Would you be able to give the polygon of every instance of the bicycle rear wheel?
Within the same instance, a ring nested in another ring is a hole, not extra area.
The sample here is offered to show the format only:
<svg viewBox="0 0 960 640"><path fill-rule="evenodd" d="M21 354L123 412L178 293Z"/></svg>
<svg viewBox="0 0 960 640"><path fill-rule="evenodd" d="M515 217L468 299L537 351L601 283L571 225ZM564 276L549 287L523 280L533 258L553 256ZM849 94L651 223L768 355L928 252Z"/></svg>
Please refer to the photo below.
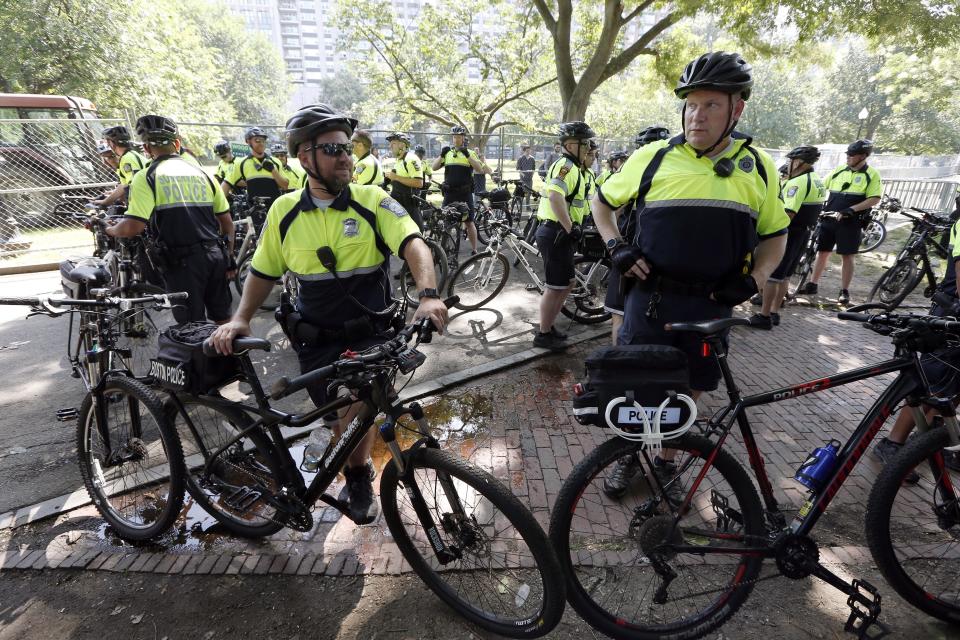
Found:
<svg viewBox="0 0 960 640"><path fill-rule="evenodd" d="M438 243L428 239L424 239L432 253L437 290L442 291L446 282L449 264L447 254ZM408 263L404 262L400 270L399 284L402 294L409 304L413 306L419 306L418 293L419 289L410 271Z"/></svg>
<svg viewBox="0 0 960 640"><path fill-rule="evenodd" d="M481 307L490 301L502 291L509 277L510 265L506 257L500 253L492 254L485 252L471 257L460 265L450 278L447 292L448 296L458 295L461 300L455 305L457 309L467 310L473 310Z"/></svg>
<svg viewBox="0 0 960 640"><path fill-rule="evenodd" d="M872 289L868 297L869 302L878 301L893 307L898 306L920 282L923 276L923 272L913 257L908 257L898 261L886 271L882 275Z"/></svg>
<svg viewBox="0 0 960 640"><path fill-rule="evenodd" d="M611 266L608 259L596 259L583 256L578 256L573 263L577 274L576 284L568 296L561 311L564 315L581 324L594 324L604 322L610 319L611 313L604 308L608 277Z"/></svg>
<svg viewBox="0 0 960 640"><path fill-rule="evenodd" d="M692 496L690 506L681 516L670 504L660 484L645 462L639 463L632 487L620 498L609 498L604 489L604 480L622 458L640 456L641 444L614 437L601 445L578 464L563 485L552 510L550 537L566 575L569 602L587 622L610 637L627 639L698 638L721 625L745 602L760 571L762 559L736 554L710 554L676 551L670 545L733 548L765 544L761 504L749 476L727 451L719 451L711 467L703 469L715 443L704 437L688 435L668 442L676 454L677 474L671 485L679 481L682 494L687 494L699 472L706 475ZM673 579L663 577L672 571Z"/></svg>
<svg viewBox="0 0 960 640"><path fill-rule="evenodd" d="M183 447L186 469L186 489L199 505L232 533L243 537L256 538L268 536L283 528L282 515L267 500L282 486L280 466L273 455L268 439L260 432L255 430L246 434L220 455L213 459L216 453L252 424L251 418L241 410L233 411L201 398L182 395L177 397L183 410L176 413L175 427Z"/></svg>
<svg viewBox="0 0 960 640"><path fill-rule="evenodd" d="M872 251L881 245L886 238L887 232L885 225L874 218L862 233L861 242L857 253L864 253Z"/></svg>
<svg viewBox="0 0 960 640"><path fill-rule="evenodd" d="M92 394L86 394L80 409L77 430L78 461L85 486L98 511L122 538L133 541L150 540L167 531L175 520L183 504L184 492L184 464L181 446L156 394L138 381L124 376L114 375L107 380L96 405ZM102 422L97 419L98 405L102 410Z"/></svg>
<svg viewBox="0 0 960 640"><path fill-rule="evenodd" d="M404 458L412 480L401 478L394 463L388 463L381 478L380 491L384 518L399 549L414 570L434 593L461 615L484 629L509 637L538 637L548 634L559 622L564 606L563 580L558 561L544 533L533 516L513 494L491 475L446 452L427 447L407 451ZM426 531L412 504L410 492L418 489L437 528ZM445 564L441 563L433 545L439 541L453 557Z"/></svg>
<svg viewBox="0 0 960 640"><path fill-rule="evenodd" d="M960 481L960 473L945 466L943 447L950 445L946 428L934 428L926 433L913 436L895 457L885 466L875 482L868 501L865 523L867 541L881 573L898 594L914 606L932 616L954 624L960 624ZM914 471L919 474L919 482L910 485L903 481Z"/></svg>

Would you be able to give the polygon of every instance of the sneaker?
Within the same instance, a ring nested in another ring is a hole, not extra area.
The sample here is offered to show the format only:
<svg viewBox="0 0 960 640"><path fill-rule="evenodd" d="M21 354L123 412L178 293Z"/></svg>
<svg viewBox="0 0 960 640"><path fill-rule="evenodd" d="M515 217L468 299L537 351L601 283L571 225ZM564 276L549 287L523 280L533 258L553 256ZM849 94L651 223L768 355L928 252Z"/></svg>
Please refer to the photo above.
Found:
<svg viewBox="0 0 960 640"><path fill-rule="evenodd" d="M771 330L773 326L773 321L771 316L766 316L759 313L755 313L749 319L749 326L756 329Z"/></svg>
<svg viewBox="0 0 960 640"><path fill-rule="evenodd" d="M780 324L780 314L778 313L771 312L770 316L773 326L779 326Z"/></svg>
<svg viewBox="0 0 960 640"><path fill-rule="evenodd" d="M349 516L358 525L370 524L374 521L379 513L379 504L376 498L373 487L373 480L377 474L371 462L367 462L363 467L348 467L344 469L344 475L346 479L346 485L339 495L340 500L347 502L349 506Z"/></svg>
<svg viewBox="0 0 960 640"><path fill-rule="evenodd" d="M808 282L795 293L809 295L816 295L818 292L818 283Z"/></svg>
<svg viewBox="0 0 960 640"><path fill-rule="evenodd" d="M545 348L554 351L564 351L568 346L566 340L558 337L552 333L544 333L536 331L533 343L534 347Z"/></svg>
<svg viewBox="0 0 960 640"><path fill-rule="evenodd" d="M762 305L762 293L759 293L759 292L750 298L750 303L753 305L758 306Z"/></svg>
<svg viewBox="0 0 960 640"><path fill-rule="evenodd" d="M680 506L684 500L686 491L681 481L676 477L677 469L676 464L672 461L666 461L657 456L654 460L654 474L661 486L665 487L664 492L664 496L672 507L676 507Z"/></svg>
<svg viewBox="0 0 960 640"><path fill-rule="evenodd" d="M540 290L535 283L527 283L525 286L525 290L528 291L535 291L539 292Z"/></svg>
<svg viewBox="0 0 960 640"><path fill-rule="evenodd" d="M642 470L640 463L634 454L630 454L620 458L613 469L605 478L603 484L603 490L606 495L613 499L618 499L624 495L629 487L631 482L638 477Z"/></svg>
<svg viewBox="0 0 960 640"><path fill-rule="evenodd" d="M838 304L847 304L850 300L850 296L848 290L844 289L841 289L838 298Z"/></svg>
<svg viewBox="0 0 960 640"><path fill-rule="evenodd" d="M953 451L944 451L944 458L945 466L952 470L956 471L960 471L960 453Z"/></svg>
<svg viewBox="0 0 960 640"><path fill-rule="evenodd" d="M874 447L872 452L875 457L886 466L901 449L903 445L892 441L884 436ZM915 484L919 481L920 477L916 470L912 470L903 481L908 484Z"/></svg>
<svg viewBox="0 0 960 640"><path fill-rule="evenodd" d="M549 333L557 338L561 340L566 340L568 337L568 335L557 330L555 324L551 329Z"/></svg>

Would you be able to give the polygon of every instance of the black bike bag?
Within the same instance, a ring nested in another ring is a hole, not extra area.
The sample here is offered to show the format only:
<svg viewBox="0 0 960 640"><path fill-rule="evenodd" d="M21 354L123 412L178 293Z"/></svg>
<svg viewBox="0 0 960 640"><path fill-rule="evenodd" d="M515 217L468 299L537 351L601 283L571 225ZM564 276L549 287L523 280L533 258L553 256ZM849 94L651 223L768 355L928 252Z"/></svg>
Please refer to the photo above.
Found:
<svg viewBox="0 0 960 640"><path fill-rule="evenodd" d="M173 391L185 391L195 395L207 394L220 388L232 381L242 377L239 361L235 356L208 356L203 353L203 343L216 329L217 325L207 322L191 322L170 327L163 331L158 338L158 356L151 361L150 375L154 383L165 389Z"/></svg>

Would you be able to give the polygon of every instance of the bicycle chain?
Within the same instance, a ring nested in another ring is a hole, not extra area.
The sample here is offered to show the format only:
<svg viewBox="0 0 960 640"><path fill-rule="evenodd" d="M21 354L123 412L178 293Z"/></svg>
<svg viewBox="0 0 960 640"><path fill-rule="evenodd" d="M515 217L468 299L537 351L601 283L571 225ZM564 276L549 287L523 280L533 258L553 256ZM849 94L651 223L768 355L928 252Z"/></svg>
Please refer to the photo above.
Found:
<svg viewBox="0 0 960 640"><path fill-rule="evenodd" d="M239 472L250 476L262 482L265 487L269 485L271 480L275 482L277 480L270 476L264 477L259 475L251 470L242 468L230 461L222 458L222 463L233 468ZM288 523L267 515L262 515L263 518L283 527L287 527ZM311 505L308 510L312 513L315 507ZM300 502L304 509L307 509L306 505Z"/></svg>

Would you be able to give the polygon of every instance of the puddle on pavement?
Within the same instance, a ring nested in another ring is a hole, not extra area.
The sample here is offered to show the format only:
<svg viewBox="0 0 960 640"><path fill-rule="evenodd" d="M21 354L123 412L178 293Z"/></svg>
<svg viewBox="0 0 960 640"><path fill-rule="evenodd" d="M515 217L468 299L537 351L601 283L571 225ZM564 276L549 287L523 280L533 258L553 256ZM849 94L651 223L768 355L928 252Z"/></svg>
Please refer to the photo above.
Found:
<svg viewBox="0 0 960 640"><path fill-rule="evenodd" d="M314 532L305 534L285 529L262 541L241 539L232 535L187 494L180 514L172 529L160 539L147 543L132 543L124 540L106 523L101 521L94 533L97 545L112 548L135 548L147 551L180 552L184 553L217 551L238 545L268 545L272 543L289 543L312 538ZM493 412L492 396L472 393L440 396L423 408L433 434L440 442L442 448L468 459L479 449L490 445L490 428ZM415 424L408 418L401 421L411 429L397 428L397 439L402 449L409 448L420 436ZM318 503L313 515L320 527L339 520L340 514L331 507ZM372 456L376 467L380 471L391 459L389 451L381 439L376 438ZM359 527L357 543L368 543L385 533L374 527ZM291 456L299 463L303 458L304 440L291 446ZM337 480L327 491L333 495L338 495L342 480ZM308 485L315 474L302 472Z"/></svg>

